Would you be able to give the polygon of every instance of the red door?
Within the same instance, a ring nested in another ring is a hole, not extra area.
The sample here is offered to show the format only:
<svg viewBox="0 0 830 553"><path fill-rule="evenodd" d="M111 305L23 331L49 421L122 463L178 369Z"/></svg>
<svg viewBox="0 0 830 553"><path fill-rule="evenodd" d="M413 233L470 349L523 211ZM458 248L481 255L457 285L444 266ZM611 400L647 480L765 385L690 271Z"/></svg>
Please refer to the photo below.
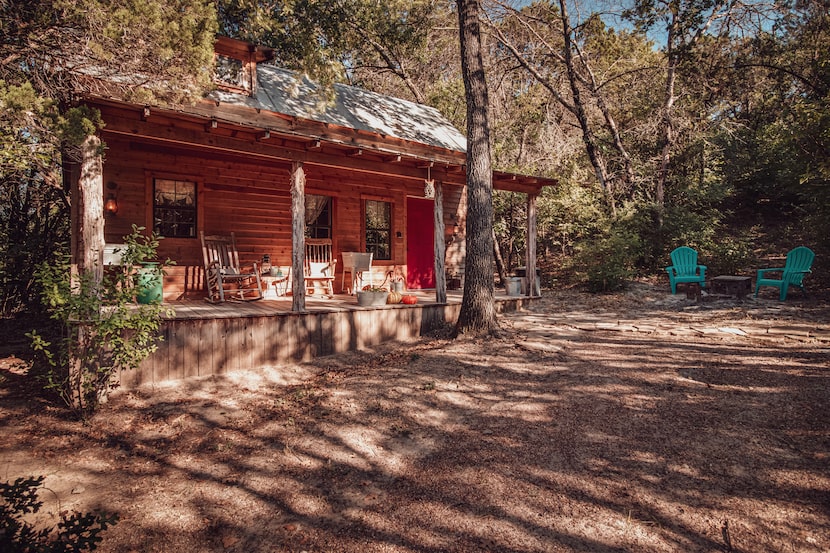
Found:
<svg viewBox="0 0 830 553"><path fill-rule="evenodd" d="M407 288L414 289L435 288L434 257L434 243L433 200L409 197L407 201L407 233L406 237L407 245Z"/></svg>

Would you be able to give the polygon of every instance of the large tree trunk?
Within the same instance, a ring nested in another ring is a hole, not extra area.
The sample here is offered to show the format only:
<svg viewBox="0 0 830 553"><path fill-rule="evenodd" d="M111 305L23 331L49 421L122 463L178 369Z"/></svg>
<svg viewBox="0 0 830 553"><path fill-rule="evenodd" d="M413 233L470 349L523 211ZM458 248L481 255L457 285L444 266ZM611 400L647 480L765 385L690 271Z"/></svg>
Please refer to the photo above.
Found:
<svg viewBox="0 0 830 553"><path fill-rule="evenodd" d="M292 229L292 312L302 312L306 311L305 302L304 263L305 249L304 241L305 237L305 176L302 162L294 162L292 166L290 186L291 194Z"/></svg>
<svg viewBox="0 0 830 553"><path fill-rule="evenodd" d="M105 241L104 234L103 193L103 174L100 139L93 135L86 138L80 148L80 162L72 172L71 234L71 270L73 279L88 279L94 290L98 290L103 274L102 257ZM71 385L69 389L73 394L69 402L76 408L84 408L93 400L85 396L85 387L81 384L87 376L85 372L87 368L82 365L82 358L90 346L88 330L82 320L68 327L67 331L78 333L69 352L68 368ZM97 399L104 402L105 396Z"/></svg>
<svg viewBox="0 0 830 553"><path fill-rule="evenodd" d="M436 303L446 303L447 297L446 269L445 262L446 253L445 234L443 203L443 183L441 179L436 179L435 184L434 209L434 257L435 277L436 299Z"/></svg>
<svg viewBox="0 0 830 553"><path fill-rule="evenodd" d="M72 211L74 222L71 236L73 274L78 275L91 272L95 277L96 282L100 281L101 272L100 261L104 246L103 191L103 175L100 139L94 135L88 137L80 147L81 158L77 173L73 172L76 185L74 189Z"/></svg>
<svg viewBox="0 0 830 553"><path fill-rule="evenodd" d="M456 335L463 333L488 333L497 329L497 323L494 299L493 262L493 222L491 153L490 148L488 112L488 97L484 69L478 12L479 6L477 0L457 0L463 76L467 109L467 169L468 211L466 225L466 271L461 309L455 331Z"/></svg>

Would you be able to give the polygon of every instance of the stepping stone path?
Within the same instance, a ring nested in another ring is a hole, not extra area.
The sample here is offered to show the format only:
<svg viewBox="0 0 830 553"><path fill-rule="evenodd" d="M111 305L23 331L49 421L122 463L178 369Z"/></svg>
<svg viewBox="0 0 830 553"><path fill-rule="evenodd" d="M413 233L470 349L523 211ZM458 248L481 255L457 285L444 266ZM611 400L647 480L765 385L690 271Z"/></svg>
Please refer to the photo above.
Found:
<svg viewBox="0 0 830 553"><path fill-rule="evenodd" d="M726 339L753 339L773 341L788 340L830 344L830 304L812 296L803 300L798 294L782 303L775 298L747 298L739 299L723 296L704 297L700 303L681 294L671 295L664 286L636 283L626 292L601 295L569 290L545 291L541 300L531 304L527 311L506 315L518 329L532 331L542 325L547 333L594 332L600 331L656 335L716 337Z"/></svg>

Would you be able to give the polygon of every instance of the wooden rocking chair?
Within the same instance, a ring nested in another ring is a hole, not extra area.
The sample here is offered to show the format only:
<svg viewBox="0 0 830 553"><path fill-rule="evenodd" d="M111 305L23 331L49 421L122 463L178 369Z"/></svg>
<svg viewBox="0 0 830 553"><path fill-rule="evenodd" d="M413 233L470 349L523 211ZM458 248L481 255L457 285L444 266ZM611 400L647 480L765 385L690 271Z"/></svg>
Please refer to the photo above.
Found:
<svg viewBox="0 0 830 553"><path fill-rule="evenodd" d="M264 297L261 280L257 263L253 263L252 271L243 271L240 266L234 233L229 236L207 236L200 231L204 261L206 282L208 293L207 301L214 303L224 302L228 299L246 301L258 300Z"/></svg>
<svg viewBox="0 0 830 553"><path fill-rule="evenodd" d="M332 244L330 239L309 239L305 239L305 255L304 278L307 295L314 295L319 285L329 298L333 298L333 283L335 274L336 262L332 254Z"/></svg>

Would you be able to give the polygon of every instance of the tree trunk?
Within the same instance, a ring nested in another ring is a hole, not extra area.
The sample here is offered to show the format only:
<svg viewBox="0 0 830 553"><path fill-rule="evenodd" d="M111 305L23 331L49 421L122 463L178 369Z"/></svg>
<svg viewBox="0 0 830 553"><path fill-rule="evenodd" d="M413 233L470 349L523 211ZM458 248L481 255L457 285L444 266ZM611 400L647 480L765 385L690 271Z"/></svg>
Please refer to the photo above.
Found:
<svg viewBox="0 0 830 553"><path fill-rule="evenodd" d="M104 193L101 142L97 136L92 135L87 138L80 147L80 163L72 173L73 180L71 214L71 270L74 279L88 278L95 291L98 289L103 275L102 256L105 242L104 231L103 197ZM81 360L90 346L88 333L82 321L71 325L67 331L77 333L69 352L68 368L72 394L68 401L76 408L85 408L93 399L84 396L85 387L81 384L88 376Z"/></svg>
<svg viewBox="0 0 830 553"><path fill-rule="evenodd" d="M499 280L499 284L502 288L505 284L506 280L506 270L503 258L501 252L500 247L495 235L495 231L493 228L493 246L496 269L498 274Z"/></svg>
<svg viewBox="0 0 830 553"><path fill-rule="evenodd" d="M95 282L100 282L102 272L101 261L104 245L103 188L103 176L102 161L100 153L101 143L97 136L89 136L81 146L81 160L77 177L72 213L75 217L75 230L72 234L72 262L74 274L79 275L94 270Z"/></svg>
<svg viewBox="0 0 830 553"><path fill-rule="evenodd" d="M291 189L292 237L292 312L306 312L305 301L304 264L305 248L305 191L305 176L302 162L296 161L292 163L290 191Z"/></svg>
<svg viewBox="0 0 830 553"><path fill-rule="evenodd" d="M454 334L469 333L473 334L494 332L497 328L494 299L493 258L493 193L488 113L488 96L482 54L478 0L457 0L461 56L467 108L467 165L468 209L466 225L466 272L461 309Z"/></svg>
<svg viewBox="0 0 830 553"><path fill-rule="evenodd" d="M608 208L612 215L616 215L616 207L614 199L614 192L611 188L611 183L607 175L605 164L595 143L594 135L591 130L590 125L579 85L579 79L574 65L570 21L565 0L560 0L560 16L563 28L564 50L564 60L573 98L573 112L579 123L582 133L582 138L585 145L589 160L595 172Z"/></svg>
<svg viewBox="0 0 830 553"><path fill-rule="evenodd" d="M436 179L435 184L434 207L434 256L436 299L436 303L446 303L447 299L446 289L447 291L445 260L445 231L443 207L443 183L440 179Z"/></svg>
<svg viewBox="0 0 830 553"><path fill-rule="evenodd" d="M669 168L671 151L674 144L674 138L672 112L675 99L674 90L676 75L676 65L674 57L670 51L668 55L668 63L663 111L661 134L662 143L659 172L655 190L655 202L657 209L657 219L658 230L662 229L665 203L665 191Z"/></svg>
<svg viewBox="0 0 830 553"><path fill-rule="evenodd" d="M536 280L536 265L537 223L537 196L534 194L529 194L527 198L527 229L526 252L526 262L527 296L531 297L535 296Z"/></svg>

